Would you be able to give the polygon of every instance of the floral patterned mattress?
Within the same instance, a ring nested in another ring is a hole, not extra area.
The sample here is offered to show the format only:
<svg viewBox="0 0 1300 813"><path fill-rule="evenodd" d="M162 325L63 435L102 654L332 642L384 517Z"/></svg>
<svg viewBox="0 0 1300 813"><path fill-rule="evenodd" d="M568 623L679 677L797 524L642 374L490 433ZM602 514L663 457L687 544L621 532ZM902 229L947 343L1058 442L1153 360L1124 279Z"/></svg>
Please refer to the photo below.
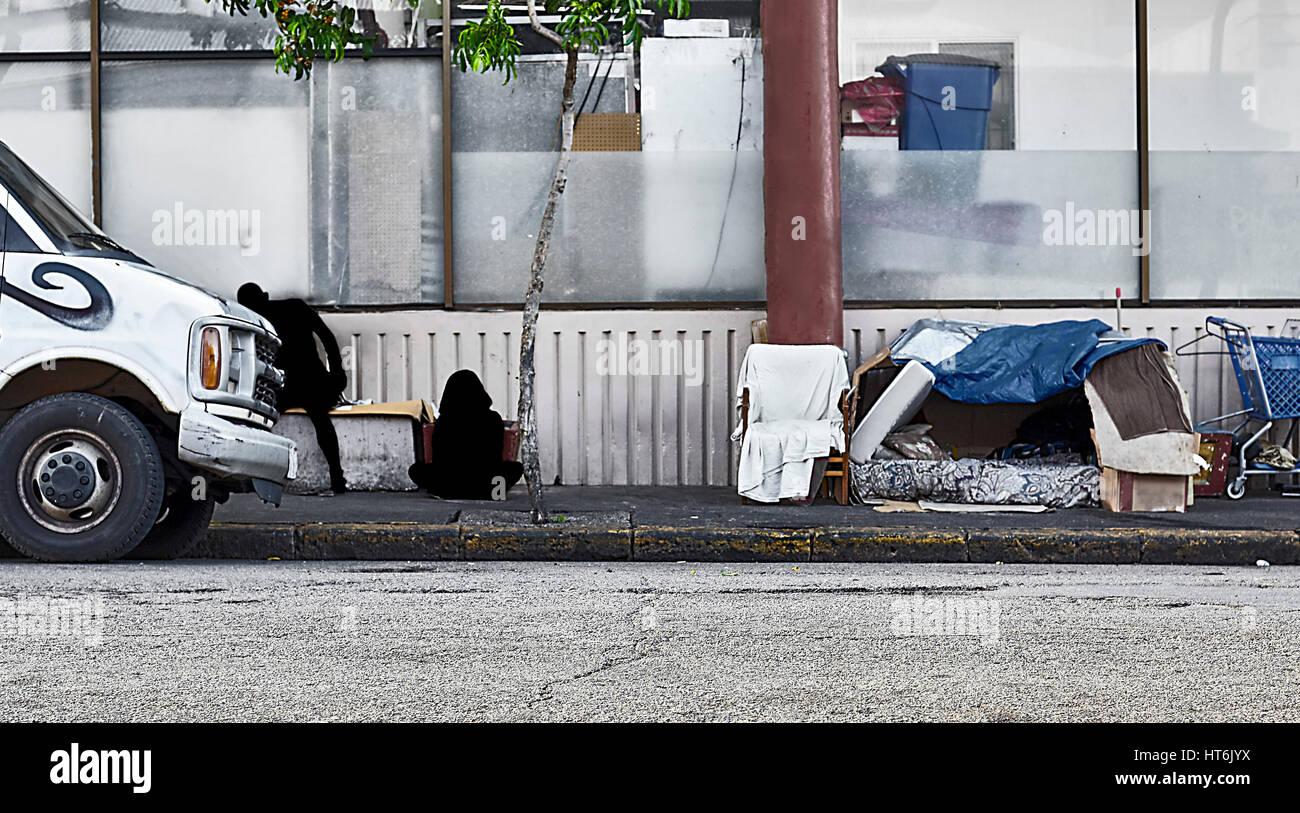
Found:
<svg viewBox="0 0 1300 813"><path fill-rule="evenodd" d="M874 460L852 466L853 491L858 499L881 499L997 505L1039 505L1055 508L1093 507L1099 504L1100 468L1083 464L963 459L943 461L908 460Z"/></svg>

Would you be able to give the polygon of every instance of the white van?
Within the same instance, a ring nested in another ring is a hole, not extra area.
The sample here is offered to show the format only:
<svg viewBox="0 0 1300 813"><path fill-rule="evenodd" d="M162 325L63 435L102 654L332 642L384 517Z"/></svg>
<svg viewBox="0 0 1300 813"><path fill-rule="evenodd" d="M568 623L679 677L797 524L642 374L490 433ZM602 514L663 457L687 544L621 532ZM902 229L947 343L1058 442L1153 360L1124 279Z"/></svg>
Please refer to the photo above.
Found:
<svg viewBox="0 0 1300 813"><path fill-rule="evenodd" d="M269 431L277 420L276 393L284 377L273 364L280 344L270 324L248 309L163 273L98 230L0 142L0 535L16 550L41 560L100 561L121 557L174 558L191 549L207 527L215 504L232 493L252 490L277 505L285 485L297 472L295 444Z"/></svg>

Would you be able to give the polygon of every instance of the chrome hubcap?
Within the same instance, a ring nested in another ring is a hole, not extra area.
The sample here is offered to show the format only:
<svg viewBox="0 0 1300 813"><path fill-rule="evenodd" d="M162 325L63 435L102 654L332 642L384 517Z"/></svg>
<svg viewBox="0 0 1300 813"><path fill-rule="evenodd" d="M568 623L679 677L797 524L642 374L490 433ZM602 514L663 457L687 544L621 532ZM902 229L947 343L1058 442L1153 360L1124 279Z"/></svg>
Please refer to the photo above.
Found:
<svg viewBox="0 0 1300 813"><path fill-rule="evenodd" d="M44 527L59 533L79 533L97 525L110 514L120 495L121 471L119 461L107 443L93 433L77 429L66 429L47 434L29 446L19 466L19 489L24 507L31 518Z"/></svg>

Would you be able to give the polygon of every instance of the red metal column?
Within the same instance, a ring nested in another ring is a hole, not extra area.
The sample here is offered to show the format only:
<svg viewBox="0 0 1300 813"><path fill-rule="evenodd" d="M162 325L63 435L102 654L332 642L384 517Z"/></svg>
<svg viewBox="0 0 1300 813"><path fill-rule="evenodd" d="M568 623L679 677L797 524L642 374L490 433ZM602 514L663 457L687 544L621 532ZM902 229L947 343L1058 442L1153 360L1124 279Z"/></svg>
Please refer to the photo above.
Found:
<svg viewBox="0 0 1300 813"><path fill-rule="evenodd" d="M761 15L763 36L766 263L769 340L774 343L842 345L843 324L837 0L762 0Z"/></svg>

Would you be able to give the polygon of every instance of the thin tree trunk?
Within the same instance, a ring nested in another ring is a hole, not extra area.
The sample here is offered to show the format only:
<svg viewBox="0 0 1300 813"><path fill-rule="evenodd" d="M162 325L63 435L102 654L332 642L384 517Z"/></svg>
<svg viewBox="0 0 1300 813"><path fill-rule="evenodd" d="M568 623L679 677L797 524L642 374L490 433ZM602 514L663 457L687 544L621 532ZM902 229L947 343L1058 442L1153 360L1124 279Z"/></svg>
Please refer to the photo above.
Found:
<svg viewBox="0 0 1300 813"><path fill-rule="evenodd" d="M544 281L545 265L560 199L565 190L572 153L574 125L574 98L578 61L578 51L570 49L566 51L567 60L562 100L562 136L561 150L537 238L523 310L520 357L520 385L518 409L522 433L522 459L531 505L532 521L536 524L547 523L549 516L545 509L538 445L535 388L535 354L536 330Z"/></svg>

